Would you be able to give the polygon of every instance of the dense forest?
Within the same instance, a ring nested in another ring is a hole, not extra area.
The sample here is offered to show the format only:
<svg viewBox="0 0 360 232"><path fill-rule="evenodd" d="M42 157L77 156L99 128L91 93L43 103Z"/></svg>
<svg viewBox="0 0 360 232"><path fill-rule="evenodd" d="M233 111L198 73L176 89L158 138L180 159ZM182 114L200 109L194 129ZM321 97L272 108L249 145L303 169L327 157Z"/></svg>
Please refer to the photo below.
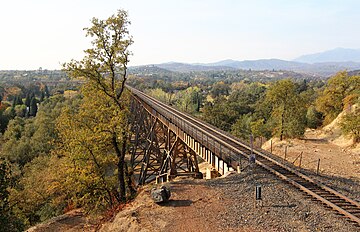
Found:
<svg viewBox="0 0 360 232"><path fill-rule="evenodd" d="M85 58L80 61L72 61L64 65L64 70L57 72L42 70L31 72L0 72L0 147L0 231L21 231L30 226L75 208L84 208L89 213L97 214L116 207L133 198L136 194L131 178L131 169L128 165L125 158L131 135L129 128L129 93L124 86L125 82L146 92L164 102L210 123L243 139L248 140L250 136L267 138L276 137L282 139L302 137L306 128L318 128L330 123L343 109L347 112L341 124L344 132L353 138L356 143L360 141L360 77L343 71L327 79L319 79L290 72L262 71L219 71L180 73L155 70L152 76L150 70L126 73L129 53L127 49L133 42L127 31L128 22L126 11L120 11L106 20L93 19L91 27L86 28L87 35L92 38L94 47L87 50Z"/></svg>

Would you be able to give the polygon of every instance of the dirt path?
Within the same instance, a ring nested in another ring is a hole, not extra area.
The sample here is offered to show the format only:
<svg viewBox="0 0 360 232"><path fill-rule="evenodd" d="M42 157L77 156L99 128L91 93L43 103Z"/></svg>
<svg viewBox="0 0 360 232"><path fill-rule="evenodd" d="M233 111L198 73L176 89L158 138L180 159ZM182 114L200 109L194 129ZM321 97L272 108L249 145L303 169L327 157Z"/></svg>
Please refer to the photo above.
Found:
<svg viewBox="0 0 360 232"><path fill-rule="evenodd" d="M192 231L196 232L221 231L215 217L224 209L224 202L222 202L219 192L202 184L203 180L178 180L169 184L172 193L171 200L167 203L159 205L154 203L150 198L150 186L145 187L133 204L122 212L117 215L113 222L105 224L100 231L104 232L117 231L127 231L131 232L140 231Z"/></svg>

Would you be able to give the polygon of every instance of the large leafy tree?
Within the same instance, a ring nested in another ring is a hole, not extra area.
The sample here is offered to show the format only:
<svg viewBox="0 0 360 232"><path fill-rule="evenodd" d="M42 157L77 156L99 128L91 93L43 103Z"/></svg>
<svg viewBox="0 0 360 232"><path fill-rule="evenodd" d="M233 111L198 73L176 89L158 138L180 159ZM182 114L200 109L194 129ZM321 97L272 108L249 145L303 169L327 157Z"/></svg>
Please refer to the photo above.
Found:
<svg viewBox="0 0 360 232"><path fill-rule="evenodd" d="M93 17L91 27L85 28L86 35L92 38L92 48L85 50L85 57L80 61L73 60L63 66L69 75L74 78L83 77L87 80L90 89L94 89L94 93L92 97L95 102L103 103L102 107L109 108L117 107L115 115L109 114L103 116L108 118L105 123L112 122L108 125L103 125L104 122L100 120L97 125L90 124L94 131L99 130L99 137L102 131L105 127L107 132L106 141L96 141L101 143L108 144L116 155L117 159L118 186L119 190L116 198L123 202L126 198L125 178L126 170L125 158L126 150L126 145L128 138L127 130L118 128L127 128L128 126L126 117L119 120L118 115L122 112L126 116L127 106L127 101L124 101L125 82L127 78L127 66L130 54L128 48L133 42L128 30L129 23L127 11L122 10L118 10L118 12L104 21ZM84 129L83 133L88 133ZM104 102L102 98L106 98Z"/></svg>
<svg viewBox="0 0 360 232"><path fill-rule="evenodd" d="M305 130L306 122L306 111L305 104L301 96L297 94L295 84L289 79L285 79L276 82L271 85L266 93L265 100L272 105L271 115L271 119L269 121L269 125L271 125L273 129L273 134L280 137L281 141L284 137L297 137L303 135Z"/></svg>
<svg viewBox="0 0 360 232"><path fill-rule="evenodd" d="M71 175L68 178L78 186L76 190L81 205L95 205L110 206L117 202L122 201L123 195L119 194L119 185L116 179L116 168L119 163L117 155L114 151L114 133L118 136L116 139L121 141L126 139L119 136L127 135L127 127L126 123L127 111L121 110L108 98L100 91L94 89L92 85L87 84L82 89L83 99L78 107L67 107L62 113L57 122L60 138L59 155L63 156L71 165L67 168L73 170ZM93 99L93 95L95 94L103 97ZM125 147L119 147L121 153Z"/></svg>

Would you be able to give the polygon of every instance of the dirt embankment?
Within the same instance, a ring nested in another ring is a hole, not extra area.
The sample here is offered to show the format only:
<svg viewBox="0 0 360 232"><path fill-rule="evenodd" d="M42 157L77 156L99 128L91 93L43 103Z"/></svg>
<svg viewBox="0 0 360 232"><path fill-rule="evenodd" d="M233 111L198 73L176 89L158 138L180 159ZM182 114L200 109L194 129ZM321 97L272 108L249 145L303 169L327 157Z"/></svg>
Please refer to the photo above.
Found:
<svg viewBox="0 0 360 232"><path fill-rule="evenodd" d="M299 166L301 161L301 167L312 170L317 171L318 163L320 158L320 163L319 167L320 174L340 176L348 178L360 178L360 144L353 144L352 138L342 135L339 123L344 114L344 111L331 123L323 128L318 130L308 130L306 131L303 139L293 139L285 141L279 141L277 138L272 140L272 148L273 153L293 163L297 166ZM269 141L262 146L263 149L270 151L271 149L271 142ZM302 158L300 159L300 154L302 154Z"/></svg>

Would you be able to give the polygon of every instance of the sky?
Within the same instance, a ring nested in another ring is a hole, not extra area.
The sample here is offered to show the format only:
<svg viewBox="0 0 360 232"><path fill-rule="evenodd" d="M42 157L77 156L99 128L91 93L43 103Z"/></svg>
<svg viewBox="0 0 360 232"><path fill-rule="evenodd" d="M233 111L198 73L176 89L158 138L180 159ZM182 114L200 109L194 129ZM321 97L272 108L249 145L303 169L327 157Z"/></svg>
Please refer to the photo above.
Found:
<svg viewBox="0 0 360 232"><path fill-rule="evenodd" d="M305 54L320 52L339 47L360 49L360 1L356 0L197 0L10 0L0 0L0 70L32 70L40 68L47 69L61 69L61 64L72 59L81 60L84 54L83 50L91 47L90 39L85 37L84 27L89 27L91 18L105 19L116 13L118 9L128 10L130 23L129 29L135 43L128 49L134 54L130 59L130 66L171 62L201 63L214 62L227 59L246 60L275 58L289 60Z"/></svg>

